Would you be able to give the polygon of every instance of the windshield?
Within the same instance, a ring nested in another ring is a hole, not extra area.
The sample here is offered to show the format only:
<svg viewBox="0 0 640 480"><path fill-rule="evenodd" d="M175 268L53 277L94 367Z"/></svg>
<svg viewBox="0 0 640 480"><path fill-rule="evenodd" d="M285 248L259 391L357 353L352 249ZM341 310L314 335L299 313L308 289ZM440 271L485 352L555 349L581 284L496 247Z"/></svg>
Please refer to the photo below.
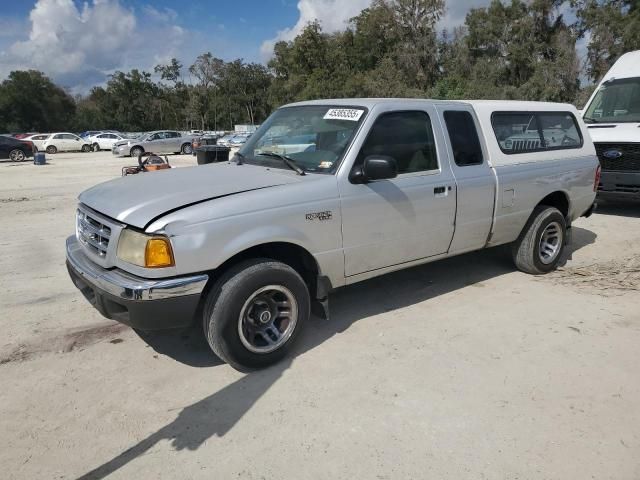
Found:
<svg viewBox="0 0 640 480"><path fill-rule="evenodd" d="M585 113L584 120L602 123L609 122L615 123L634 122L640 122L640 77L636 77L605 82L598 91Z"/></svg>
<svg viewBox="0 0 640 480"><path fill-rule="evenodd" d="M346 149L365 116L366 109L361 107L334 107L326 105L316 105L312 106L286 107L278 110L271 115L255 134L249 138L240 151L244 162L280 168L287 168L282 161L261 154L273 153L287 156L307 172L322 173L333 173L339 164Z"/></svg>

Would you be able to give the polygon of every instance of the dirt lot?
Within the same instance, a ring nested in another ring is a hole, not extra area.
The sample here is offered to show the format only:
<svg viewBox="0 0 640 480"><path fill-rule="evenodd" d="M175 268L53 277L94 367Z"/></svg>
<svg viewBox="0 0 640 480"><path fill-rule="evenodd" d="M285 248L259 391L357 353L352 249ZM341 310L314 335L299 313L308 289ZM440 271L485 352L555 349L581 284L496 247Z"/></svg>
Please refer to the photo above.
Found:
<svg viewBox="0 0 640 480"><path fill-rule="evenodd" d="M608 206L574 225L574 242L565 268L544 278L517 273L502 249L476 253L375 279L340 291L331 297L331 321L312 319L295 358L268 370L245 375L219 363L196 334L139 336L131 330L101 318L71 285L64 266L64 239L74 231L74 211L77 193L94 184L117 176L130 159L114 159L107 153L50 155L50 166L0 163L0 297L2 340L0 344L0 461L2 478L238 479L430 479L640 479L640 206ZM196 164L192 157L171 157L180 166Z"/></svg>

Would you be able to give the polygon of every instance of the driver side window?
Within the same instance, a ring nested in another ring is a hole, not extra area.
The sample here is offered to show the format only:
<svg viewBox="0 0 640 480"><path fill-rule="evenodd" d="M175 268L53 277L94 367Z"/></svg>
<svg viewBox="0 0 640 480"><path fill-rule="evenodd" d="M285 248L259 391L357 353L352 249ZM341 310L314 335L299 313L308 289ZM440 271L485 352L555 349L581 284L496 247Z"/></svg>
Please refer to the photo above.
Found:
<svg viewBox="0 0 640 480"><path fill-rule="evenodd" d="M378 117L358 155L355 165L361 165L366 157L373 156L389 156L395 159L399 174L430 171L439 169L433 131L430 119L427 113L422 111L401 111L382 114Z"/></svg>

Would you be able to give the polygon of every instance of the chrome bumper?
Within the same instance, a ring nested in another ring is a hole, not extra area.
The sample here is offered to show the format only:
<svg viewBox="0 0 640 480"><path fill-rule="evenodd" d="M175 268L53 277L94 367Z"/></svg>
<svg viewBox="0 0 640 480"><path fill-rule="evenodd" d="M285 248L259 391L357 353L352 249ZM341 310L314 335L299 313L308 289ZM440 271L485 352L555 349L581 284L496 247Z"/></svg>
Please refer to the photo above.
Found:
<svg viewBox="0 0 640 480"><path fill-rule="evenodd" d="M124 300L143 301L161 300L193 295L200 295L204 289L209 277L205 274L167 279L150 280L141 278L116 269L108 270L97 265L87 258L75 236L66 239L66 256L69 267L86 282L108 294Z"/></svg>

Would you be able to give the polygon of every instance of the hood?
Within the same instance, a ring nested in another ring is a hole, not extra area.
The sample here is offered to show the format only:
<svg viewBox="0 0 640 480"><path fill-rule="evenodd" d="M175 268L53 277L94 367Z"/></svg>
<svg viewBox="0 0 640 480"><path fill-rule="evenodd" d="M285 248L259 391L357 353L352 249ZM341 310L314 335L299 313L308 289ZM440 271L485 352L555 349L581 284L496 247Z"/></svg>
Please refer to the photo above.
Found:
<svg viewBox="0 0 640 480"><path fill-rule="evenodd" d="M245 164L241 166L229 163L223 163L136 174L103 183L82 192L79 197L79 201L96 211L126 224L144 229L150 222L166 213L188 206L217 198L269 187L300 182L304 177L297 177L287 171Z"/></svg>
<svg viewBox="0 0 640 480"><path fill-rule="evenodd" d="M118 141L113 144L116 146L120 146L127 145L129 144L131 140L130 139L128 140L124 140Z"/></svg>
<svg viewBox="0 0 640 480"><path fill-rule="evenodd" d="M618 142L623 143L640 143L640 123L604 123L600 124L588 124L588 131L594 143L614 143Z"/></svg>

